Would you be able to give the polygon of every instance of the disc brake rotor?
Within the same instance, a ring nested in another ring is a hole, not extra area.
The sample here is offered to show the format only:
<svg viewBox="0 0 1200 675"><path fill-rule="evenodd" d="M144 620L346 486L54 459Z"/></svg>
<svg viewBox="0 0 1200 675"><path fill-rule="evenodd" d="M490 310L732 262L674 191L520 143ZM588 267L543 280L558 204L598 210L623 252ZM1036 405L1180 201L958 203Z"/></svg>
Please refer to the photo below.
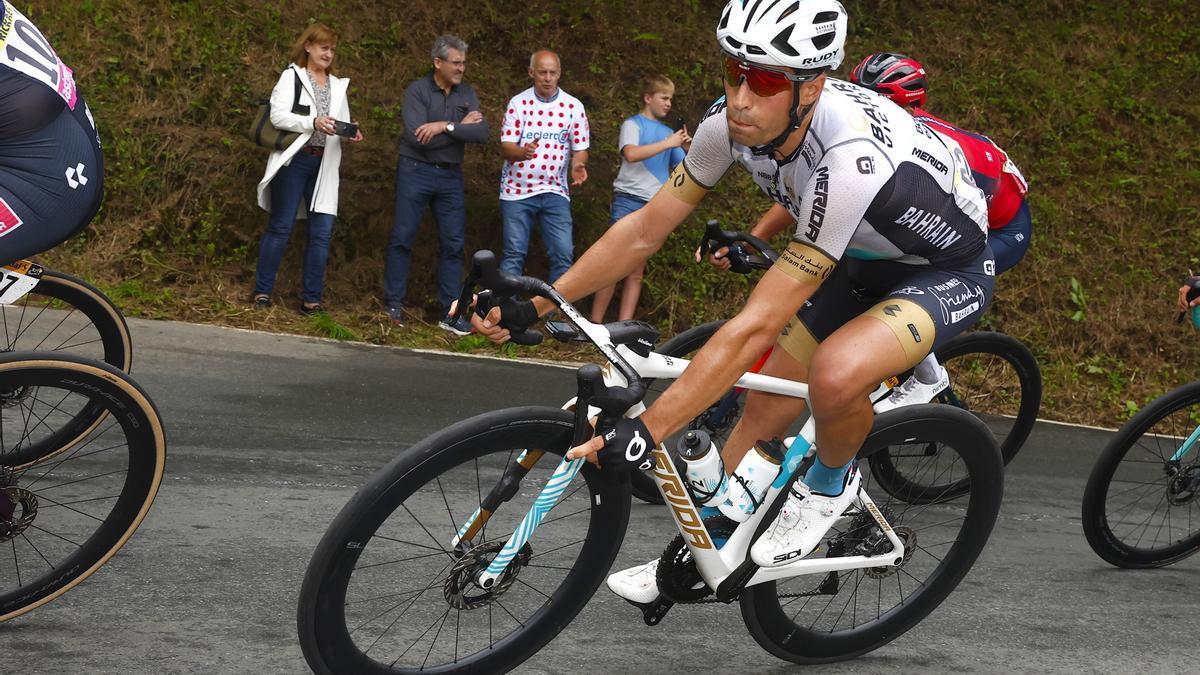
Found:
<svg viewBox="0 0 1200 675"><path fill-rule="evenodd" d="M495 541L490 543L466 548L452 568L443 585L445 599L452 607L462 610L471 610L486 606L494 601L509 589L532 557L532 547L527 543L521 548L505 570L490 589L482 589L474 582L478 575L485 570L499 552L503 549L505 542Z"/></svg>

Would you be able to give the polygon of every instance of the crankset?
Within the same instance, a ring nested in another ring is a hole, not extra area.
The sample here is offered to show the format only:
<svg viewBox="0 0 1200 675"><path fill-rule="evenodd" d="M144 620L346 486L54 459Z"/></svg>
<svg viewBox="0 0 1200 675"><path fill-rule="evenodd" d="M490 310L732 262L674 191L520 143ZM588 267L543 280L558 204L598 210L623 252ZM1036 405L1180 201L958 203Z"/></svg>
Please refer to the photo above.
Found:
<svg viewBox="0 0 1200 675"><path fill-rule="evenodd" d="M677 535L667 546L659 560L656 579L659 592L674 603L682 604L697 603L713 593L704 581L696 566L690 550L686 545L681 535ZM712 540L724 542L732 535L738 524L725 516L713 516L704 520L704 524Z"/></svg>
<svg viewBox="0 0 1200 675"><path fill-rule="evenodd" d="M460 556L451 569L443 585L444 597L452 607L462 610L472 610L489 605L506 592L516 580L522 570L529 562L532 556L532 547L527 543L521 548L502 574L490 588L484 590L476 583L476 579L491 563L497 554L503 549L505 542L495 541L487 544L473 545L468 541L459 543L457 548Z"/></svg>

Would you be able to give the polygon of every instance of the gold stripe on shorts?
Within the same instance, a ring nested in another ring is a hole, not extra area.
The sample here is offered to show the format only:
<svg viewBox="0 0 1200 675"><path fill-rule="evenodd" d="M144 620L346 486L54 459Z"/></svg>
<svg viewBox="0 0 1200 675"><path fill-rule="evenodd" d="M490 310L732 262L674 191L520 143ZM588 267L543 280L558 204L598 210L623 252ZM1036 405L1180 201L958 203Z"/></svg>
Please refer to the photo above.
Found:
<svg viewBox="0 0 1200 675"><path fill-rule="evenodd" d="M783 330L781 334L777 339L777 344L800 363L807 364L811 363L811 358L819 343L806 326L797 316L793 316Z"/></svg>
<svg viewBox="0 0 1200 675"><path fill-rule="evenodd" d="M922 306L910 300L889 298L877 304L865 313L866 316L872 316L884 322L894 332L908 359L908 365L912 366L918 363L928 355L931 350L935 337L935 325L933 319Z"/></svg>

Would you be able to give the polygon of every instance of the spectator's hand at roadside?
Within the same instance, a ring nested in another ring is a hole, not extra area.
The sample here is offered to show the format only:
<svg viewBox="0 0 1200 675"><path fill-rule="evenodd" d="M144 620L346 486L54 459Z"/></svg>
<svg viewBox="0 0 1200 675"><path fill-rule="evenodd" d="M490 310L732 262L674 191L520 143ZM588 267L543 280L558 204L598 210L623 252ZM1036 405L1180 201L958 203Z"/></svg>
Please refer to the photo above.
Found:
<svg viewBox="0 0 1200 675"><path fill-rule="evenodd" d="M722 247L711 252L707 258L708 263L719 270L726 271L730 269L731 264L728 258L728 247ZM701 263L701 248L697 247L694 256L695 262Z"/></svg>
<svg viewBox="0 0 1200 675"><path fill-rule="evenodd" d="M349 139L352 142L361 142L364 138L362 131L360 126L357 131L355 136ZM357 122L352 122L350 123L357 125Z"/></svg>
<svg viewBox="0 0 1200 675"><path fill-rule="evenodd" d="M681 128L673 133L665 139L668 148L682 147L685 141L690 143L690 137L687 135L686 130Z"/></svg>
<svg viewBox="0 0 1200 675"><path fill-rule="evenodd" d="M524 154L524 160L530 160L535 157L539 146L539 141L536 139L521 147L523 148Z"/></svg>
<svg viewBox="0 0 1200 675"><path fill-rule="evenodd" d="M460 124L473 124L483 122L483 117L480 111L471 111L461 120Z"/></svg>
<svg viewBox="0 0 1200 675"><path fill-rule="evenodd" d="M418 127L414 133L419 143L423 144L427 144L437 135L445 132L447 123L446 121L436 121L426 123Z"/></svg>
<svg viewBox="0 0 1200 675"><path fill-rule="evenodd" d="M1185 284L1179 288L1178 299L1177 305L1180 312L1187 312L1192 306L1200 305L1200 296L1188 303L1187 295L1190 290L1189 286Z"/></svg>
<svg viewBox="0 0 1200 675"><path fill-rule="evenodd" d="M588 176L586 164L582 163L572 164L571 171L572 180L571 187L578 187L582 185L587 181Z"/></svg>
<svg viewBox="0 0 1200 675"><path fill-rule="evenodd" d="M314 121L314 131L320 131L328 135L333 135L335 131L334 118L330 116L317 116Z"/></svg>
<svg viewBox="0 0 1200 675"><path fill-rule="evenodd" d="M681 145L681 146L685 152L690 152L690 147L692 143L692 138L688 132L685 125L681 130L685 137Z"/></svg>

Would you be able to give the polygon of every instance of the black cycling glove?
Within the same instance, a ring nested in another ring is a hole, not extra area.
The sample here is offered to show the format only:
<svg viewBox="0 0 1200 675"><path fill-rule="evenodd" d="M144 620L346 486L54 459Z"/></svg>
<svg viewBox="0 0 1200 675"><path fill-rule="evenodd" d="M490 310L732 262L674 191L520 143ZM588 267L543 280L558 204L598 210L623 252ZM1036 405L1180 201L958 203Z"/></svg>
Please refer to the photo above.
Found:
<svg viewBox="0 0 1200 675"><path fill-rule="evenodd" d="M513 298L502 298L496 304L501 310L501 325L514 333L518 333L528 330L539 318L536 308L533 302L529 300L521 300Z"/></svg>
<svg viewBox="0 0 1200 675"><path fill-rule="evenodd" d="M618 471L649 470L654 467L653 451L656 447L656 443L640 418L621 418L612 429L604 431L605 446L597 453L602 468Z"/></svg>

